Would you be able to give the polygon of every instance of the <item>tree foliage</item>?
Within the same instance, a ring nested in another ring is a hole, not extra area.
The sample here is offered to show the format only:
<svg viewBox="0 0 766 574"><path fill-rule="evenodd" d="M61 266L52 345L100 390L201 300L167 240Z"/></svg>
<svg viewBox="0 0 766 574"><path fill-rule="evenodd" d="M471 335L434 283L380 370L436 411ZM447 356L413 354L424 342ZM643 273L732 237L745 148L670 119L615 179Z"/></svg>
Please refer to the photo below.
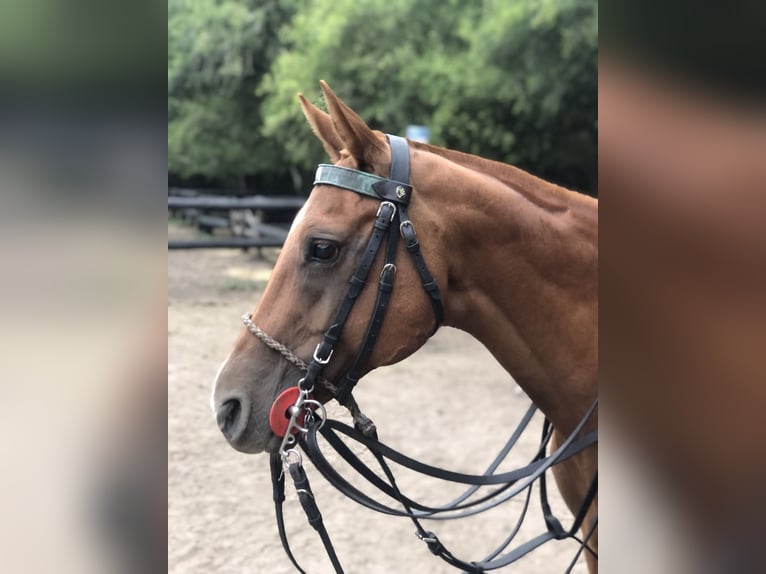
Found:
<svg viewBox="0 0 766 574"><path fill-rule="evenodd" d="M293 4L284 0L168 0L168 170L182 176L203 175L219 180L223 184L236 184L249 174L272 171L281 159L276 143L263 135L262 99L255 94L256 89L280 49L277 33L282 24L292 16Z"/></svg>
<svg viewBox="0 0 766 574"><path fill-rule="evenodd" d="M276 170L294 166L307 171L324 158L322 150L305 123L295 96L299 91L321 106L318 79L323 79L374 128L402 134L409 123L429 126L433 143L511 163L564 185L596 192L597 0L296 0L288 6L283 2L258 2L258 8L240 0L171 0L171 4L195 4L176 21L172 12L169 53L169 90L178 97L171 110L170 168L216 174ZM247 52L262 66L246 75L242 54ZM193 33L179 21L207 22ZM181 57L170 52L183 46Z"/></svg>

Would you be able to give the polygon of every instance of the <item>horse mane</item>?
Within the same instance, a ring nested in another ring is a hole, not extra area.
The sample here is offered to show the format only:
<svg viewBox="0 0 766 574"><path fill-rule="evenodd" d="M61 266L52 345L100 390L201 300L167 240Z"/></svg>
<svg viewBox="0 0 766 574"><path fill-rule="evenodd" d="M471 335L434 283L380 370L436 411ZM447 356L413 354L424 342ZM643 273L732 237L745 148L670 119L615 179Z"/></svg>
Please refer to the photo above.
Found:
<svg viewBox="0 0 766 574"><path fill-rule="evenodd" d="M553 212L565 211L571 208L573 200L591 199L584 195L546 181L514 166L485 158L416 141L408 140L414 148L437 155L457 164L497 180L520 194L535 205Z"/></svg>

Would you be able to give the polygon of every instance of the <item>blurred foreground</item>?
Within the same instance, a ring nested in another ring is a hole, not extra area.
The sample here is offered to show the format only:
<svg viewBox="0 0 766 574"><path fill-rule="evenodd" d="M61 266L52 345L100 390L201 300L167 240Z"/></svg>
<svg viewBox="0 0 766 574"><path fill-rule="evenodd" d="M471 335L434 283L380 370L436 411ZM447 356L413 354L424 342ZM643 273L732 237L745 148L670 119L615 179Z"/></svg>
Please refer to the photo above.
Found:
<svg viewBox="0 0 766 574"><path fill-rule="evenodd" d="M606 572L762 572L765 564L762 543L766 460L757 453L763 452L766 357L762 351L766 335L766 161L766 117L763 109L742 95L679 80L673 72L628 62L605 51L601 55L599 90L600 125L599 174L601 185L600 328L603 427L600 434L602 566ZM625 564L626 552L637 557Z"/></svg>
<svg viewBox="0 0 766 574"><path fill-rule="evenodd" d="M157 572L165 570L166 512L165 468L166 405L165 374L165 236L161 229L151 228L151 217L164 218L162 202L157 210L146 198L152 190L151 165L163 175L162 130L148 125L145 131L114 121L80 124L64 113L41 120L37 115L24 125L16 115L0 136L0 259L3 263L3 278L0 284L0 379L4 396L0 404L0 451L4 460L0 481L0 571L7 572ZM162 183L152 193L164 203Z"/></svg>

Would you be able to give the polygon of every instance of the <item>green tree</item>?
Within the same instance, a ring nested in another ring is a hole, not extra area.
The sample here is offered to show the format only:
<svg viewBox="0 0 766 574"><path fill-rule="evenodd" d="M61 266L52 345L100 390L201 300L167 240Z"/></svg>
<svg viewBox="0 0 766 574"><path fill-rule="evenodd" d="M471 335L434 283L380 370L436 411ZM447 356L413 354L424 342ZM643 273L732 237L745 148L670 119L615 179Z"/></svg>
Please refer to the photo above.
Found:
<svg viewBox="0 0 766 574"><path fill-rule="evenodd" d="M321 149L305 126L294 96L300 90L317 102L319 78L327 80L335 91L374 127L402 133L408 123L429 125L433 143L515 164L541 176L580 189L595 192L597 179L596 133L597 107L597 5L595 0L485 0L481 3L467 0L316 0L305 3L279 37L285 49L279 54L257 92L264 100L264 133L282 143L288 159L306 170L322 158Z"/></svg>
<svg viewBox="0 0 766 574"><path fill-rule="evenodd" d="M262 133L261 98L255 94L256 87L270 66L279 49L278 30L292 15L295 3L283 0L168 0L168 170L181 176L204 175L226 185L244 187L244 177L250 174L280 171L282 163L279 143Z"/></svg>
<svg viewBox="0 0 766 574"><path fill-rule="evenodd" d="M169 171L185 176L204 175L226 185L243 185L245 176L282 177L291 170L296 187L306 190L307 183L297 184L299 171L308 176L324 154L302 117L295 95L300 91L319 104L318 79L325 79L372 127L402 133L409 123L429 125L433 143L515 164L545 178L579 189L596 192L597 51L597 0L298 0L168 0L168 55Z"/></svg>

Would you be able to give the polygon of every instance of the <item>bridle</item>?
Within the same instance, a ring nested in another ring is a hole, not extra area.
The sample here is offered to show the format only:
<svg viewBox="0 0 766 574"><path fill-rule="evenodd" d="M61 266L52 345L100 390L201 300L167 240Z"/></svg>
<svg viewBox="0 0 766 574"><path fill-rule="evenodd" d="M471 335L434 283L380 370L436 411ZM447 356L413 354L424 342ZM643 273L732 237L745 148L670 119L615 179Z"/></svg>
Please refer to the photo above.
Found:
<svg viewBox="0 0 766 574"><path fill-rule="evenodd" d="M343 573L342 567L325 528L303 467L301 454L293 447L298 443L324 477L345 495L363 506L387 514L410 517L416 528L416 535L427 544L430 551L452 565L465 571L478 573L504 567L550 539L575 538L597 490L596 475L571 527L566 530L553 515L548 504L545 473L551 466L598 442L596 430L579 436L597 405L595 400L570 436L548 457L545 453L553 428L545 419L540 447L532 461L526 466L511 472L495 473L532 418L537 407L531 406L506 445L483 475L470 475L448 471L420 463L379 442L374 424L362 414L352 394L381 331L389 305L397 269L395 262L400 236L416 269L433 309L436 331L443 321L444 313L439 288L424 259L416 233L407 211L413 190L409 182L409 152L407 139L387 134L392 159L389 177L385 178L352 169L326 164L318 165L314 185L328 185L351 191L380 201L372 231L360 261L350 278L346 293L333 320L307 363L252 322L251 315L244 315L243 321L250 332L306 374L296 385L282 392L272 406L270 416L271 429L283 439L278 452L270 457L276 516L281 541L288 556L299 572L304 572L295 559L287 541L282 510L285 470L292 477L300 501L311 525L317 530L336 572ZM510 536L490 555L478 562L466 562L453 556L433 534L421 525L423 519L443 520L460 518L489 510L526 490L526 500L519 521ZM363 337L351 366L337 385L322 377L352 309L368 278L371 268L386 236L384 262L379 276L376 300ZM435 507L423 505L406 497L399 489L388 460L431 477L471 485L464 494L446 505ZM388 507L363 493L337 473L324 456L316 439L319 433L352 468L403 508ZM541 503L547 531L510 552L501 555L516 534L524 518L535 482L539 482ZM328 419L323 404L313 399L315 384L320 384L341 404L350 409L356 428ZM347 447L339 433L364 445L375 458L385 476L384 480ZM583 549L595 554L586 543L596 526L595 521L570 566L570 571ZM491 493L474 497L481 487L494 487Z"/></svg>
<svg viewBox="0 0 766 574"><path fill-rule="evenodd" d="M401 237L420 277L423 287L432 305L435 318L434 333L441 324L444 316L439 288L424 260L416 233L407 211L413 189L409 182L409 154L407 140L398 136L387 135L392 157L389 179L352 169L326 164L319 165L315 177L314 185L329 185L379 200L380 204L369 240L359 263L349 279L346 293L333 320L315 350L305 376L299 385L302 390L311 389L332 357L333 352L354 305L366 282L374 261L383 244L384 237L388 234L385 250L384 262L379 278L376 301L354 361L333 394L340 404L346 405L378 338L389 304L397 268L395 262L399 238Z"/></svg>
<svg viewBox="0 0 766 574"><path fill-rule="evenodd" d="M408 141L403 137L386 134L392 155L389 179L348 168L327 164L319 164L315 175L314 186L322 184L344 189L380 201L373 228L359 263L349 279L345 295L334 317L315 350L311 361L307 364L285 346L276 341L254 324L249 315L243 316L243 321L250 332L271 348L278 351L290 362L306 373L297 387L307 398L318 381L341 404L349 408L357 422L364 420L351 394L379 336L389 305L397 268L395 263L400 236L418 273L433 310L435 320L432 335L443 322L444 312L439 288L422 255L418 238L407 210L412 194L412 187L409 183L410 166ZM366 282L375 259L387 234L383 268L379 276L376 300L360 346L350 368L337 386L321 376L323 371L329 363L347 320ZM374 431L367 428L368 437Z"/></svg>

